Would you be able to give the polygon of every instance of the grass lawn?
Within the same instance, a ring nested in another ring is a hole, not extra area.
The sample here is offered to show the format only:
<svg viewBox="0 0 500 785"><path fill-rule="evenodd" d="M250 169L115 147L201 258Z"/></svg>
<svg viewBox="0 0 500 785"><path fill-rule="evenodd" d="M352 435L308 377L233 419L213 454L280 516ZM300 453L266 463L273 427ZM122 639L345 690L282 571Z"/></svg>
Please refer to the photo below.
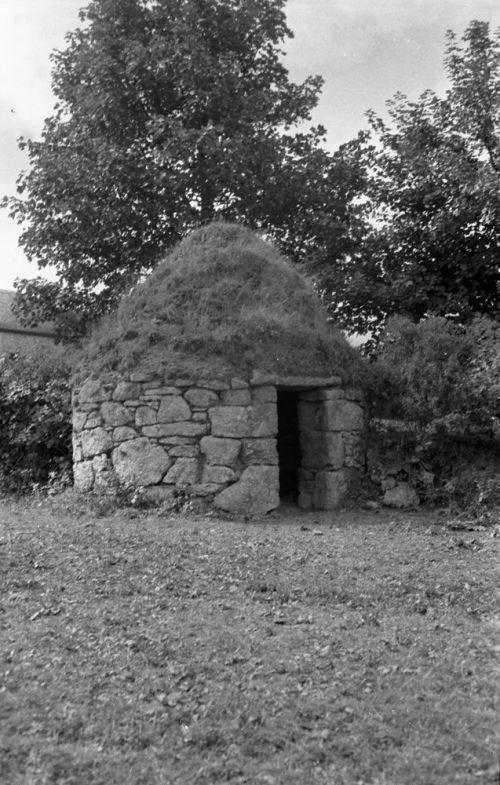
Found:
<svg viewBox="0 0 500 785"><path fill-rule="evenodd" d="M0 616L0 782L4 785L198 785L226 783L256 785L465 785L497 783L500 624L498 617L499 526L479 531L451 531L436 514L354 513L299 514L293 507L253 523L184 516L165 517L128 510L100 517L70 496L39 502L0 502L1 595Z"/></svg>

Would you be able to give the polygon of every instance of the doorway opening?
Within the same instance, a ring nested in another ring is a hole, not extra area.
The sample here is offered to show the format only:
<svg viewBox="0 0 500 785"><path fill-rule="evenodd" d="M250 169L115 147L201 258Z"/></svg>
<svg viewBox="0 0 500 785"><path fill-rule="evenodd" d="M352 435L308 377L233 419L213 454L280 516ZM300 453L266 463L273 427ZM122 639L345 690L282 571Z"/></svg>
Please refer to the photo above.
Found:
<svg viewBox="0 0 500 785"><path fill-rule="evenodd" d="M302 458L301 454L298 410L299 392L291 390L278 390L277 400L278 418L278 435L277 442L279 462L280 499L297 503L299 493L299 473Z"/></svg>

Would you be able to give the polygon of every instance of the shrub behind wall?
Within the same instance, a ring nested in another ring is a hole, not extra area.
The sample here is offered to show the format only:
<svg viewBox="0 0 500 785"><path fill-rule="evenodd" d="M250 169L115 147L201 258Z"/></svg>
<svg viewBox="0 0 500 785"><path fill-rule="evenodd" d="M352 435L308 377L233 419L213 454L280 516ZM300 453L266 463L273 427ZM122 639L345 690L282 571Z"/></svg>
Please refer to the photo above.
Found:
<svg viewBox="0 0 500 785"><path fill-rule="evenodd" d="M71 443L70 364L56 347L50 347L40 353L22 356L15 353L0 359L0 490L4 492L21 492L31 490L35 484L43 484L71 479Z"/></svg>
<svg viewBox="0 0 500 785"><path fill-rule="evenodd" d="M400 479L408 479L417 489L422 499L429 501L455 501L461 505L467 504L485 480L490 484L500 471L500 326L495 320L479 317L466 327L443 317L431 317L416 323L402 317L390 319L377 356L371 368L371 413L375 420L372 436L373 453L379 466L385 462L401 465Z"/></svg>

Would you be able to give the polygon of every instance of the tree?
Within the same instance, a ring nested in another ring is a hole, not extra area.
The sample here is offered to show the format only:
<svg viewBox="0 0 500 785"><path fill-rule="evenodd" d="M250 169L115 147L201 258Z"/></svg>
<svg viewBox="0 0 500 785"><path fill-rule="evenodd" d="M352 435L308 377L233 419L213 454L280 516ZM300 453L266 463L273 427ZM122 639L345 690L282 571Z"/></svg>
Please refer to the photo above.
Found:
<svg viewBox="0 0 500 785"><path fill-rule="evenodd" d="M399 93L388 104L390 123L369 112L370 130L348 145L350 155L356 154L363 162L369 174L361 202L365 220L363 233L354 252L332 265L321 259L320 278L333 315L342 326L359 331L377 333L391 314L403 314L416 321L427 314L448 315L463 323L470 322L476 313L497 317L499 312L500 176L500 30L490 36L488 24L474 20L466 30L461 43L452 32L448 32L445 65L450 87L443 99L428 90L414 103Z"/></svg>
<svg viewBox="0 0 500 785"><path fill-rule="evenodd" d="M242 221L275 237L285 250L300 258L314 239L316 216L329 216L341 226L346 208L338 193L329 187L337 169L346 169L322 148L323 128L291 133L295 126L309 120L323 80L312 76L299 85L290 82L281 58L280 44L291 35L283 10L286 0L93 0L80 14L82 27L67 35L67 49L53 54L53 89L57 99L54 116L46 120L41 141L20 141L29 153L29 169L18 178L18 197L6 201L14 218L25 227L19 240L28 258L42 268L53 264L57 272L57 284L40 279L18 281L17 310L25 320L56 319L68 331L83 330L90 320L113 307L122 292L148 271L188 229L219 217Z"/></svg>

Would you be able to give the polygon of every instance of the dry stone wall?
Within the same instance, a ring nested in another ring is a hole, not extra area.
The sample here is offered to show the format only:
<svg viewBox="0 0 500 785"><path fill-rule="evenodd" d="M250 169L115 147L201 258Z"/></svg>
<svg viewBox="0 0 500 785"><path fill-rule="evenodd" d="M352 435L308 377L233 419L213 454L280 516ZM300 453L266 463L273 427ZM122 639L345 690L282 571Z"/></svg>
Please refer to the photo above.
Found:
<svg viewBox="0 0 500 785"><path fill-rule="evenodd" d="M194 383L185 379L171 380L133 372L126 378L110 376L99 379L89 379L73 392L73 438L75 487L80 491L113 492L120 486L145 487L149 495L157 500L167 499L182 490L189 490L194 496L212 496L216 507L231 512L265 513L279 505L279 474L276 442L277 426L276 391L272 386L251 387L243 380L233 379L228 383L216 380Z"/></svg>
<svg viewBox="0 0 500 785"><path fill-rule="evenodd" d="M174 379L142 373L132 373L125 377L112 374L99 379L89 378L73 392L74 487L82 492L113 493L120 487L143 488L150 498L159 501L172 499L181 492L208 499L217 507L228 512L262 514L279 506L279 481L277 383L256 374L250 383L234 377L231 381ZM363 438L364 412L359 393L342 388L338 378L337 387L309 389L297 393L301 462L298 480L299 503L302 508L333 509L341 504L353 481L364 465Z"/></svg>

